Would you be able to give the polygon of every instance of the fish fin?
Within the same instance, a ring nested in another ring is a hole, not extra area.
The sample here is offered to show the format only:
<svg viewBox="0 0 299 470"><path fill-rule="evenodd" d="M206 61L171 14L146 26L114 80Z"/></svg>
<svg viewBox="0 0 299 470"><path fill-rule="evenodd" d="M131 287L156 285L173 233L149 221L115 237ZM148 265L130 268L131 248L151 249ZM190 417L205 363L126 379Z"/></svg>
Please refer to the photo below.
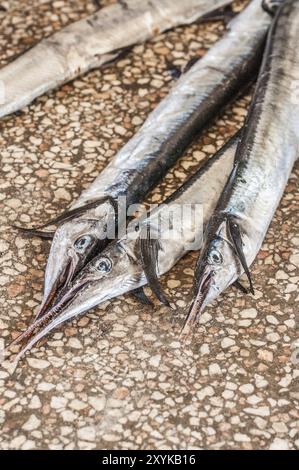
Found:
<svg viewBox="0 0 299 470"><path fill-rule="evenodd" d="M117 203L115 199L109 196L104 197L100 198L77 208L65 211L61 215L56 217L41 225L34 228L27 229L26 227L13 226L24 233L32 233L35 231L39 231L49 226L55 225L59 225L65 222L76 218L88 210L95 208L99 205L105 202L109 202L113 207L117 217L118 208Z"/></svg>
<svg viewBox="0 0 299 470"><path fill-rule="evenodd" d="M25 229L21 227L14 225L11 227L31 237L37 237L42 239L51 240L53 239L55 233L54 231L50 231L48 232L39 230L31 229Z"/></svg>
<svg viewBox="0 0 299 470"><path fill-rule="evenodd" d="M228 216L227 222L228 220L228 224L229 232L231 237L237 254L245 273L246 273L249 283L250 289L249 287L250 292L254 295L254 291L253 284L249 268L244 254L243 247L242 237L241 234L240 229L237 223L229 217Z"/></svg>
<svg viewBox="0 0 299 470"><path fill-rule="evenodd" d="M148 305L153 307L153 303L148 297L145 293L144 289L141 287L131 291L131 294L140 302L145 305Z"/></svg>
<svg viewBox="0 0 299 470"><path fill-rule="evenodd" d="M157 268L158 258L159 252L161 248L160 245L159 240L150 238L150 227L148 224L146 227L146 235L144 238L144 231L142 231L139 240L139 244L141 260L142 267L144 271L147 281L153 292L159 300L160 302L169 307L170 304L163 291L160 284L158 277Z"/></svg>
<svg viewBox="0 0 299 470"><path fill-rule="evenodd" d="M240 281L236 280L238 281L235 281L233 285L244 294L248 294L248 289L242 285Z"/></svg>
<svg viewBox="0 0 299 470"><path fill-rule="evenodd" d="M167 59L165 59L166 66L168 71L172 78L172 79L176 80L177 79L181 76L183 72L180 67L177 66Z"/></svg>
<svg viewBox="0 0 299 470"><path fill-rule="evenodd" d="M105 69L109 68L111 64L115 63L116 60L119 60L125 57L133 48L133 46L126 46L128 47L119 48L111 51L109 54L112 58L103 64L102 68L105 70Z"/></svg>
<svg viewBox="0 0 299 470"><path fill-rule="evenodd" d="M183 69L182 73L184 74L188 72L193 66L196 63L201 59L201 56L194 56L189 60Z"/></svg>
<svg viewBox="0 0 299 470"><path fill-rule="evenodd" d="M126 10L130 8L129 7L126 1L124 0L117 0L117 1L120 5L121 6Z"/></svg>
<svg viewBox="0 0 299 470"><path fill-rule="evenodd" d="M220 21L224 21L225 25L227 25L237 14L238 13L234 12L231 5L226 5L228 6L221 7L203 16L199 21L201 22Z"/></svg>
<svg viewBox="0 0 299 470"><path fill-rule="evenodd" d="M283 2L282 0L263 0L262 2L262 6L263 10L270 14L271 16L275 15L276 12L278 8Z"/></svg>
<svg viewBox="0 0 299 470"><path fill-rule="evenodd" d="M96 9L100 9L102 8L101 1L102 0L92 0L95 6L96 7L98 8Z"/></svg>

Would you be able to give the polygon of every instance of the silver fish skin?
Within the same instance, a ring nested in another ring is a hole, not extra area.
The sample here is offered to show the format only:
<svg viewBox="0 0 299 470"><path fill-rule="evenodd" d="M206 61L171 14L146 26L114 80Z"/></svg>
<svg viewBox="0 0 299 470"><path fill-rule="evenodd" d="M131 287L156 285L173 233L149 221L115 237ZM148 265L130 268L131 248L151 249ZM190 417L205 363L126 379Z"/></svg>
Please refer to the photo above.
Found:
<svg viewBox="0 0 299 470"><path fill-rule="evenodd" d="M134 45L148 40L156 35L179 25L189 24L214 11L229 4L233 0L126 0L123 4L117 3L102 9L90 16L66 27L49 37L44 39L32 48L0 70L1 99L0 104L0 118L16 111L31 103L35 98L93 69L98 68L114 60L126 49Z"/></svg>
<svg viewBox="0 0 299 470"><path fill-rule="evenodd" d="M189 211L183 219L180 215L178 221L173 220L173 228L168 239L163 236L159 239L161 247L157 261L159 275L166 273L186 254L188 247L196 241L199 249L202 241L203 228L216 205L219 194L224 186L233 166L237 144L241 134L237 133L227 144L212 157L178 190L163 204L155 209L148 218L142 219L137 232L132 228L131 236L127 236L120 240L113 242L87 265L73 282L68 291L54 309L46 314L32 325L18 338L18 342L29 337L29 341L19 354L17 360L38 341L57 326L83 313L101 303L141 287L147 283L140 261L139 244L139 239L144 227L149 226L153 234L160 234L159 227L167 226L171 210L179 206L199 204L202 208L202 221L196 221ZM179 214L175 209L172 214Z"/></svg>
<svg viewBox="0 0 299 470"><path fill-rule="evenodd" d="M187 73L182 76L169 94L151 114L137 133L117 154L91 185L74 204L71 209L80 212L75 218L69 219L58 227L54 237L47 265L45 279L44 299L40 314L44 312L57 292L66 286L74 275L79 272L95 253L103 249L108 242L105 238L105 227L115 220L115 210L110 201L98 203L95 208L83 210L86 205L109 198L115 200L122 196L126 196L127 205L142 201L150 189L155 186L167 171L177 160L192 140L240 90L254 76L260 63L264 42L271 20L270 15L261 9L261 0L253 0L245 10L232 21L226 34Z"/></svg>
<svg viewBox="0 0 299 470"><path fill-rule="evenodd" d="M218 203L216 210L211 219L205 237L204 246L197 264L195 276L195 300L190 310L185 331L196 321L204 307L213 300L245 272L250 283L250 291L254 292L249 267L256 258L283 193L295 161L299 153L299 105L298 94L299 72L299 49L295 45L299 43L299 1L285 0L277 12L268 39L266 50L255 93L247 119L243 136L238 146L234 169Z"/></svg>

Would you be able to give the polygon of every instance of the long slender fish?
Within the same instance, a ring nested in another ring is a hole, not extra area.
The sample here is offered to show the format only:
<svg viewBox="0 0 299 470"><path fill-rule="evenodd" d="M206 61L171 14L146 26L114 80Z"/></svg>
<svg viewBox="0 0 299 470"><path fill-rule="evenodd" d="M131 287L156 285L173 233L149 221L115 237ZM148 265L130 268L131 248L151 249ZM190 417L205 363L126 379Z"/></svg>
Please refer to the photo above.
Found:
<svg viewBox="0 0 299 470"><path fill-rule="evenodd" d="M205 238L204 246L196 268L195 279L195 300L189 312L185 332L196 321L204 307L236 280L244 271L248 276L250 292L254 292L249 269L257 255L283 193L296 158L299 152L299 105L298 94L299 70L299 0L285 0L277 11L269 36L256 90L248 116L243 136L238 146L235 165L229 180L221 196L216 210L210 221Z"/></svg>
<svg viewBox="0 0 299 470"><path fill-rule="evenodd" d="M35 98L83 74L92 69L100 67L114 60L121 55L123 51L136 44L141 43L164 31L183 24L190 24L214 11L231 4L232 0L126 0L104 8L84 19L69 25L51 36L45 39L0 70L0 118L20 109L32 102Z"/></svg>
<svg viewBox="0 0 299 470"><path fill-rule="evenodd" d="M95 254L104 249L109 240L106 235L107 227L117 221L115 202L121 196L125 196L127 206L142 200L150 189L155 186L167 171L182 154L191 141L226 104L256 75L261 59L265 38L272 18L261 7L261 0L253 0L245 10L232 21L226 34L213 48L184 75L180 79L170 93L150 115L140 130L120 151L89 188L85 190L69 211L50 223L61 223L55 234L48 261L45 279L44 300L38 315L42 315L53 302L59 291L67 286L71 280Z"/></svg>
<svg viewBox="0 0 299 470"><path fill-rule="evenodd" d="M150 231L153 243L158 244L160 248L155 261L157 265L157 274L162 275L172 268L179 259L184 256L190 247L200 248L203 235L203 227L214 209L220 194L232 169L238 140L240 136L240 130L226 145L211 158L178 190L163 204L157 208L146 218L135 224L124 238L113 242L84 268L73 282L68 291L52 311L48 311L43 317L37 320L18 338L16 342L27 340L31 338L23 350L19 353L18 358L55 327L64 322L87 311L100 303L144 286L147 282L142 261L141 244L144 240L144 231ZM202 220L197 220L196 211L187 210L191 206L194 210L199 206L202 210Z"/></svg>

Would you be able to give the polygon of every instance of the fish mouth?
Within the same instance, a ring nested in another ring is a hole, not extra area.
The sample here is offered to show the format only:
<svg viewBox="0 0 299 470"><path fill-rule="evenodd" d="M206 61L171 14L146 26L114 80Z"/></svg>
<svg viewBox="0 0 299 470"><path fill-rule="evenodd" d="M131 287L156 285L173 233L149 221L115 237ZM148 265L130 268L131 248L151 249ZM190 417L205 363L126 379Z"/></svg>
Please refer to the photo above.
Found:
<svg viewBox="0 0 299 470"><path fill-rule="evenodd" d="M21 350L17 355L15 360L18 361L29 349L46 335L54 328L68 319L69 318L65 318L65 312L71 307L73 302L79 293L80 294L86 286L91 284L92 280L86 277L83 281L78 280L65 294L60 296L60 300L40 317L34 320L34 322L9 345L8 349L17 344L22 344Z"/></svg>
<svg viewBox="0 0 299 470"><path fill-rule="evenodd" d="M53 284L47 296L43 301L34 318L34 322L39 319L45 316L47 312L52 310L55 305L60 302L60 300L64 295L75 275L78 270L78 264L76 260L71 256L61 269L58 277Z"/></svg>
<svg viewBox="0 0 299 470"><path fill-rule="evenodd" d="M88 264L97 253L103 251L107 244L107 239L103 240L97 239L92 245L85 255L81 257L75 253L68 251L67 259L62 262L56 259L58 256L52 262L58 263L62 264L58 275L51 287L50 291L47 296L43 301L34 319L34 321L41 318L45 315L58 304L68 291L72 283L74 283L79 275L80 271Z"/></svg>
<svg viewBox="0 0 299 470"><path fill-rule="evenodd" d="M212 284L213 272L210 266L208 264L204 270L201 276L199 281L196 295L192 303L183 327L181 333L183 335L189 332L191 327L195 325L198 321L201 313L204 309L207 303L207 298L211 288Z"/></svg>

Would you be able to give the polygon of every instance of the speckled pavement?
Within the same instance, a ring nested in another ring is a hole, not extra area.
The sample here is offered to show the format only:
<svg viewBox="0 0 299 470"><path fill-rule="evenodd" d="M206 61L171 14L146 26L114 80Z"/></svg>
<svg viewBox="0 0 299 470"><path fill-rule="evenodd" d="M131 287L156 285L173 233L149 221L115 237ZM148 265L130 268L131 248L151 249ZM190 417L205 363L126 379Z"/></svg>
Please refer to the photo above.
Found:
<svg viewBox="0 0 299 470"><path fill-rule="evenodd" d="M183 341L178 336L197 254L191 252L162 280L168 295L172 295L177 308L174 312L156 304L154 309L140 305L129 295L104 304L80 319L63 326L38 347L34 348L15 369L6 362L0 367L0 449L294 449L299 447L298 422L299 389L298 384L299 343L295 323L298 307L299 253L297 164L253 270L256 289L255 297L242 295L232 288L207 309L193 335ZM0 121L0 144L1 165L0 182L0 289L0 335L3 346L28 325L41 298L44 270L50 244L39 240L25 238L11 228L12 223L36 224L60 213L96 176L115 153L136 131L148 114L168 91L173 81L169 63L182 68L191 57L203 54L223 32L223 24L219 22L178 28L134 49L128 56L103 71L97 70L39 99L23 111ZM1 65L39 39L95 10L94 2L79 0L7 0L0 3L8 8L8 13L0 12L0 55ZM160 202L180 184L242 124L249 101L248 96L228 110L189 150L158 188L148 197L147 202Z"/></svg>

